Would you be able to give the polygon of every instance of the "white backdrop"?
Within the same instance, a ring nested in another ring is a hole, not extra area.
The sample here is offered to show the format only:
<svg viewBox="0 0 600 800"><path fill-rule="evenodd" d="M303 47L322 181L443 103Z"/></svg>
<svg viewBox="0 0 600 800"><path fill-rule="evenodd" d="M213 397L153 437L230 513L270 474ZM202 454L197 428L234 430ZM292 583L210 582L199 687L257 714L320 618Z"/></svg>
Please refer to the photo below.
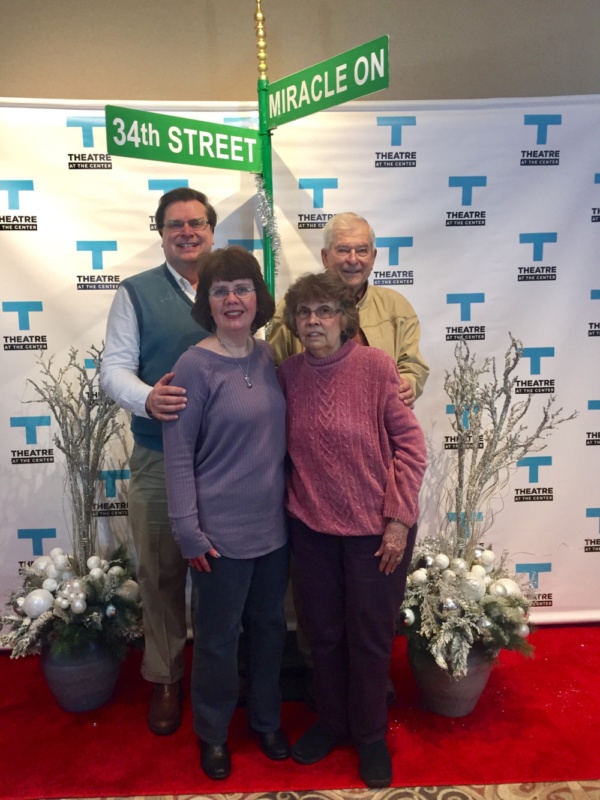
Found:
<svg viewBox="0 0 600 800"><path fill-rule="evenodd" d="M400 290L414 306L422 323L422 350L432 373L415 410L428 438L431 464L423 491L421 532L433 533L441 523L438 482L446 473L452 432L443 386L444 372L452 367L455 337L465 333L478 356L495 355L502 361L510 330L527 348L518 371L521 381L535 381L534 412L552 391L567 413L577 408L580 417L559 429L543 452L515 469L484 542L510 553L516 570L528 575L536 590L535 621L544 623L600 620L597 563L600 555L600 188L600 96L432 103L351 103L274 130L274 194L282 248L277 281L278 298L297 275L320 268L321 227L331 214L351 210L366 216L376 230L378 254L371 281ZM35 396L26 378L37 378L36 356L54 354L57 365L65 363L70 346L77 347L83 360L87 348L102 341L107 313L119 280L163 262L158 234L153 229L153 214L161 193L183 183L206 192L217 210L216 245L239 241L262 257L252 175L107 156L103 104L0 100L0 301L2 394L0 398L0 590L3 598L16 583L18 566L58 545L68 548L69 509L63 496L62 456L51 441L56 426L43 404L27 405ZM127 536L127 466L118 448L98 489L102 528ZM257 126L256 108L250 104L135 104L146 109L215 122Z"/></svg>

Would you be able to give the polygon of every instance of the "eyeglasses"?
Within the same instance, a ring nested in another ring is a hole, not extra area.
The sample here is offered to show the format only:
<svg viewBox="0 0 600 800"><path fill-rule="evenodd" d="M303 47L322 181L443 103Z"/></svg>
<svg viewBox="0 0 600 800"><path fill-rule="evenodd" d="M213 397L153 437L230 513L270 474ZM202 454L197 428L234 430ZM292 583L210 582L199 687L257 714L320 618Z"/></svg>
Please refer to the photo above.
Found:
<svg viewBox="0 0 600 800"><path fill-rule="evenodd" d="M320 319L328 319L332 318L342 311L334 309L330 306L326 305L322 305L315 309L311 309L307 307L301 307L296 310L295 315L296 319L307 320L311 317L313 313Z"/></svg>
<svg viewBox="0 0 600 800"><path fill-rule="evenodd" d="M209 289L208 295L217 300L225 300L231 292L239 299L244 299L249 297L252 293L256 291L254 287L245 286L241 285L232 290L221 288Z"/></svg>
<svg viewBox="0 0 600 800"><path fill-rule="evenodd" d="M197 219L183 220L174 219L165 221L165 227L170 230L178 231L183 229L186 224L193 230L204 230L209 224L209 220L202 218L195 218Z"/></svg>

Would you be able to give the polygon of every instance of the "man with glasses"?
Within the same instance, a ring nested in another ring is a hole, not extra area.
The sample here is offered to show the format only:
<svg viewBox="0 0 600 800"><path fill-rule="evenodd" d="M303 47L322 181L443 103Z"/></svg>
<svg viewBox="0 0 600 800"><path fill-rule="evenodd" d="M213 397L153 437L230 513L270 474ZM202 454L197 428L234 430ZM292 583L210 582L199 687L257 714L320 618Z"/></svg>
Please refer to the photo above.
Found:
<svg viewBox="0 0 600 800"><path fill-rule="evenodd" d="M364 218L354 213L348 212L333 216L323 228L323 247L321 255L324 268L338 274L340 278L354 290L359 311L360 327L354 339L360 344L372 346L385 351L396 361L401 382L399 392L405 404L412 406L422 392L429 370L419 350L420 328L418 319L411 305L401 294L391 289L369 285L368 278L373 268L377 254L373 229ZM292 335L283 322L283 303L279 303L276 310L269 336L277 366L289 356L304 351L300 341Z"/></svg>
<svg viewBox="0 0 600 800"><path fill-rule="evenodd" d="M161 422L175 419L186 406L185 390L171 384L173 365L184 351L209 334L190 317L198 279L196 266L199 254L210 252L213 246L217 214L203 193L182 186L167 193L160 200L155 217L166 260L162 265L124 280L118 288L108 317L105 349L101 367L101 381L104 389L121 407L130 412L134 446L130 460L129 513L138 559L138 578L143 600L145 646L142 676L154 684L148 716L148 726L156 735L170 735L180 726L182 704L181 681L184 669L184 648L187 636L185 591L188 563L182 556L172 534L168 514L165 482Z"/></svg>

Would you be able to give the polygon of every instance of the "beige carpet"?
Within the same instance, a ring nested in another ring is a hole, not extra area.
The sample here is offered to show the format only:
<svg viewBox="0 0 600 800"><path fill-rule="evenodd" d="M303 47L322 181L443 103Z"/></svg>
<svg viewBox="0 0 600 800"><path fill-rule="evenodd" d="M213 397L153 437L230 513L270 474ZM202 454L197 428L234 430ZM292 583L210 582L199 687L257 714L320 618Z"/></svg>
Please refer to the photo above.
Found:
<svg viewBox="0 0 600 800"><path fill-rule="evenodd" d="M592 781L557 783L515 784L480 786L390 788L377 790L354 789L331 791L312 791L255 793L184 795L139 796L134 798L65 798L61 800L600 800L600 780Z"/></svg>

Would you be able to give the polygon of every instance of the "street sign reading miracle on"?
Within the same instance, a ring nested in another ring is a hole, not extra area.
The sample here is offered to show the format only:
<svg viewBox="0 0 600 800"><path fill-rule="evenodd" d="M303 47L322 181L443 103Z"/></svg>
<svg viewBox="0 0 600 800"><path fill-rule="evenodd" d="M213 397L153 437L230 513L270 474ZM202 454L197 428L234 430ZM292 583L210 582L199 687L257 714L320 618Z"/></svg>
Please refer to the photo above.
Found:
<svg viewBox="0 0 600 800"><path fill-rule="evenodd" d="M388 87L389 79L388 36L386 35L278 81L271 83L268 87L268 128L271 129L283 124Z"/></svg>

